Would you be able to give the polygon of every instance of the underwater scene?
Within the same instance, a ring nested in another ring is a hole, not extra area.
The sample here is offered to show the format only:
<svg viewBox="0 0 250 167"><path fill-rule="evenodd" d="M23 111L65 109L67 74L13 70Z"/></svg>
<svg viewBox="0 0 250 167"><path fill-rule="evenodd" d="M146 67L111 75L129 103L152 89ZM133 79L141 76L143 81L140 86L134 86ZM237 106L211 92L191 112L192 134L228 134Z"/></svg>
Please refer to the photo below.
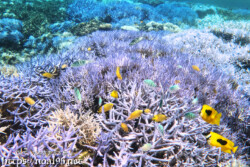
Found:
<svg viewBox="0 0 250 167"><path fill-rule="evenodd" d="M0 165L30 167L36 166L71 167L228 167L246 167L250 165L249 155L250 147L250 0L0 0L0 7Z"/></svg>

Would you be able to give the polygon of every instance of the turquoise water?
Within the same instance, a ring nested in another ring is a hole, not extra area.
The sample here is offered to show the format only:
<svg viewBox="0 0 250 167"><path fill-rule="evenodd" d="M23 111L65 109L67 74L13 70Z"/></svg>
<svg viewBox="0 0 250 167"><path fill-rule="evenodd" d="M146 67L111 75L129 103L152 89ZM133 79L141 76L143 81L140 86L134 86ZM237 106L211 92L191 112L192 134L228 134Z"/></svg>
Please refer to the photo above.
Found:
<svg viewBox="0 0 250 167"><path fill-rule="evenodd" d="M46 163L50 166L58 166L70 161L72 165L114 167L139 166L181 166L186 167L249 166L249 152L250 78L250 0L81 0L0 0L0 165L9 165L14 158L14 164L25 166L24 159L30 166Z"/></svg>

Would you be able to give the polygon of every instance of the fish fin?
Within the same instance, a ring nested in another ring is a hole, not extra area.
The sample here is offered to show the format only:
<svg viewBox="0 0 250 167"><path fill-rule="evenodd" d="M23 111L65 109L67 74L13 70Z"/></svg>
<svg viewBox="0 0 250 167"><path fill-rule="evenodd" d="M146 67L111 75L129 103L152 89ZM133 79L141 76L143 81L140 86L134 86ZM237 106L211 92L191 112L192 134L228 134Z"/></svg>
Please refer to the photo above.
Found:
<svg viewBox="0 0 250 167"><path fill-rule="evenodd" d="M224 149L226 150L221 150L221 151L231 154L231 150L229 149Z"/></svg>
<svg viewBox="0 0 250 167"><path fill-rule="evenodd" d="M238 146L232 148L233 153L235 153L238 148Z"/></svg>
<svg viewBox="0 0 250 167"><path fill-rule="evenodd" d="M220 119L222 115L221 113L220 113L216 115L214 123L218 125L219 127L220 123Z"/></svg>

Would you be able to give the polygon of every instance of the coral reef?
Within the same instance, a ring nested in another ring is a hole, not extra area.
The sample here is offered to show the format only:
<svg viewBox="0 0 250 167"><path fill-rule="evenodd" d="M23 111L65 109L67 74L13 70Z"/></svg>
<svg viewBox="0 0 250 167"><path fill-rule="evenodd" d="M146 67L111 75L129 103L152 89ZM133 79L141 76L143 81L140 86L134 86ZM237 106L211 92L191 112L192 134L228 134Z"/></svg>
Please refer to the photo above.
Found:
<svg viewBox="0 0 250 167"><path fill-rule="evenodd" d="M9 47L16 49L17 49L20 47L21 43L24 38L24 37L22 33L23 24L20 20L12 19L5 18L0 20L0 46Z"/></svg>
<svg viewBox="0 0 250 167"><path fill-rule="evenodd" d="M243 161L247 161L247 150L249 146L244 144L247 139L249 103L240 90L234 89L229 81L233 79L211 63L210 58L191 53L191 49L184 51L177 47L173 41L178 42L177 38L182 32L177 35L162 31L157 32L111 31L97 31L88 36L81 37L67 50L55 55L34 57L30 62L16 65L19 77L11 77L0 75L0 98L1 110L0 127L8 127L1 134L0 156L11 158L26 157L40 159L45 158L49 160L52 155L38 155L33 152L53 152L53 156L69 158L79 157L82 153L89 152L85 164L91 166L95 165L112 166L150 166L158 164L172 166L176 165L193 166L198 163L206 166L225 165L232 159L232 155L221 152L219 148L213 148L208 145L204 136L207 132L214 131L232 140L239 148L234 157ZM218 112L222 113L221 125L217 126L206 123L199 116L189 120L184 115L190 111L198 116L203 103L213 106ZM109 111L98 113L100 106L111 102L114 106ZM133 111L150 109L133 119L127 119ZM163 114L167 116L166 120L156 122L152 118L157 114ZM115 89L118 93L118 99L109 95ZM128 132L121 128L121 123L125 123L128 128ZM144 80L151 80L156 84L146 85ZM50 78L43 77L45 72L54 76ZM120 79L117 78L117 67L120 67ZM27 101L27 97L34 100L34 104ZM175 40L170 40L171 44L165 39L174 37ZM200 70L193 70L192 65L197 66ZM195 34L207 34L197 30ZM65 155L57 154L58 151L67 153ZM178 85L178 89L174 89L172 85ZM197 102L193 103L194 98L198 98ZM211 33L214 39L220 40ZM89 135L90 131L97 135ZM18 154L22 150L26 153Z"/></svg>

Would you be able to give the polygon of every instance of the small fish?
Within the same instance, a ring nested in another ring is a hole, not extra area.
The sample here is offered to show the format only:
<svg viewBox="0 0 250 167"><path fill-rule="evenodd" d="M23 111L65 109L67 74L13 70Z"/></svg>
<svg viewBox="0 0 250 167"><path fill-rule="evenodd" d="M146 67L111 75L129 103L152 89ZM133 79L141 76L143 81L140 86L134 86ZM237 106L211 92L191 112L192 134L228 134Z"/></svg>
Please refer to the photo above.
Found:
<svg viewBox="0 0 250 167"><path fill-rule="evenodd" d="M102 98L100 96L98 100L98 105L101 106L102 102Z"/></svg>
<svg viewBox="0 0 250 167"><path fill-rule="evenodd" d="M79 67L89 63L93 62L93 60L80 60L73 62L71 65L71 67Z"/></svg>
<svg viewBox="0 0 250 167"><path fill-rule="evenodd" d="M119 80L122 80L122 77L120 73L120 69L119 65L116 69L116 75Z"/></svg>
<svg viewBox="0 0 250 167"><path fill-rule="evenodd" d="M63 64L61 67L62 70L66 69L68 66L67 64Z"/></svg>
<svg viewBox="0 0 250 167"><path fill-rule="evenodd" d="M133 112L132 112L128 118L126 119L128 120L132 120L140 117L143 111L144 110L137 110Z"/></svg>
<svg viewBox="0 0 250 167"><path fill-rule="evenodd" d="M83 159L89 155L89 152L87 151L83 151L85 152L80 153L78 157L78 159L80 159L85 160Z"/></svg>
<svg viewBox="0 0 250 167"><path fill-rule="evenodd" d="M175 84L179 84L180 82L180 80L175 80Z"/></svg>
<svg viewBox="0 0 250 167"><path fill-rule="evenodd" d="M192 100L192 104L196 105L198 102L198 98L195 98Z"/></svg>
<svg viewBox="0 0 250 167"><path fill-rule="evenodd" d="M26 103L28 103L30 105L34 105L35 103L35 102L32 98L28 97L25 97L24 99Z"/></svg>
<svg viewBox="0 0 250 167"><path fill-rule="evenodd" d="M180 65L177 65L178 70L179 69L184 68Z"/></svg>
<svg viewBox="0 0 250 167"><path fill-rule="evenodd" d="M162 137L164 136L164 128L160 123L157 127L158 130Z"/></svg>
<svg viewBox="0 0 250 167"><path fill-rule="evenodd" d="M143 23L143 21L140 21L140 23Z"/></svg>
<svg viewBox="0 0 250 167"><path fill-rule="evenodd" d="M187 112L187 114L186 112L184 116L188 119L192 119L196 118L196 114L195 114L191 112Z"/></svg>
<svg viewBox="0 0 250 167"><path fill-rule="evenodd" d="M143 151L149 151L152 147L153 146L149 143L147 143L145 144L141 147L142 152Z"/></svg>
<svg viewBox="0 0 250 167"><path fill-rule="evenodd" d="M123 130L124 131L128 133L129 132L128 127L126 123L121 123L121 127Z"/></svg>
<svg viewBox="0 0 250 167"><path fill-rule="evenodd" d="M154 87L158 86L157 85L154 81L149 79L145 79L143 82L149 86Z"/></svg>
<svg viewBox="0 0 250 167"><path fill-rule="evenodd" d="M91 51L91 48L89 46L87 50L90 51Z"/></svg>
<svg viewBox="0 0 250 167"><path fill-rule="evenodd" d="M198 66L194 65L192 65L193 70L198 71L199 73L200 70Z"/></svg>
<svg viewBox="0 0 250 167"><path fill-rule="evenodd" d="M163 97L161 97L159 105L160 108L162 108L163 102Z"/></svg>
<svg viewBox="0 0 250 167"><path fill-rule="evenodd" d="M75 87L74 90L76 98L81 102L81 94L79 89Z"/></svg>
<svg viewBox="0 0 250 167"><path fill-rule="evenodd" d="M108 103L99 108L98 113L102 113L102 109L104 109L104 112L106 112L112 109L113 107L113 103Z"/></svg>
<svg viewBox="0 0 250 167"><path fill-rule="evenodd" d="M42 74L43 77L48 78L50 79L54 77L54 75L50 73L46 72Z"/></svg>
<svg viewBox="0 0 250 167"><path fill-rule="evenodd" d="M151 110L147 108L147 109L144 110L144 113L148 114L152 111Z"/></svg>
<svg viewBox="0 0 250 167"><path fill-rule="evenodd" d="M167 116L162 114L156 114L158 115L154 115L152 119L153 121L157 122L161 122L167 119Z"/></svg>
<svg viewBox="0 0 250 167"><path fill-rule="evenodd" d="M113 90L110 95L112 96L110 97L117 98L118 98L118 92L115 90Z"/></svg>
<svg viewBox="0 0 250 167"><path fill-rule="evenodd" d="M232 150L234 154L235 153L238 147L239 146L234 147L234 143L230 140L214 132L209 132L211 133L207 136L208 142L208 144L212 146L219 147L221 148L221 151L231 154L231 152Z"/></svg>
<svg viewBox="0 0 250 167"><path fill-rule="evenodd" d="M220 119L222 115L222 114L217 112L216 110L209 106L205 104L204 104L201 110L200 115L204 121L205 120L207 123L214 124L215 124L219 126L220 124Z"/></svg>
<svg viewBox="0 0 250 167"><path fill-rule="evenodd" d="M142 35L141 37L135 38L135 39L131 41L129 45L132 46L130 45L134 45L138 43L144 39L144 37Z"/></svg>
<svg viewBox="0 0 250 167"><path fill-rule="evenodd" d="M170 93L175 93L180 89L179 85L174 85L169 88Z"/></svg>

